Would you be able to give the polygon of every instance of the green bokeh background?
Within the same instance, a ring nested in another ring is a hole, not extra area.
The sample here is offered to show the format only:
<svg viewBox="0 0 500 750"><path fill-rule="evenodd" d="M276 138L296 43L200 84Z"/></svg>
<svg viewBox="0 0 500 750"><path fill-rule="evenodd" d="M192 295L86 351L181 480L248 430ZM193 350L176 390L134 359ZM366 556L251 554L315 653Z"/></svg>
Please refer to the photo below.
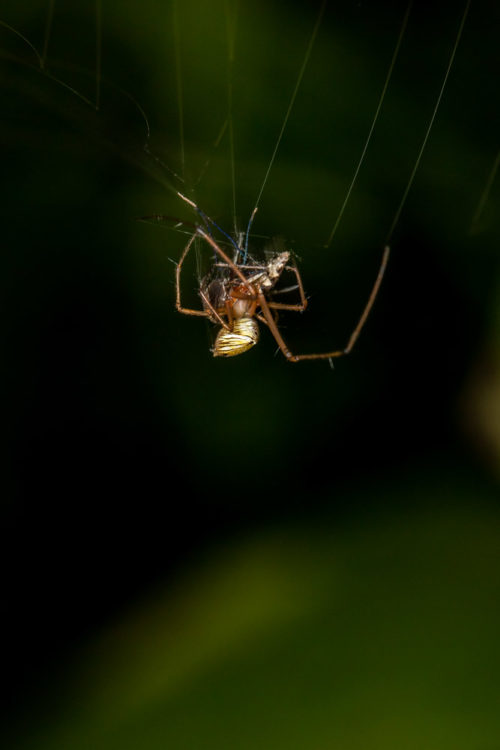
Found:
<svg viewBox="0 0 500 750"><path fill-rule="evenodd" d="M46 68L71 90L38 69L34 52L14 32L0 27L4 348L6 406L2 518L4 528L5 730L9 748L379 748L495 748L500 740L499 609L500 346L498 182L476 214L498 152L498 10L493 3L472 3L450 78L420 167L392 240L392 255L380 296L353 354L330 369L325 362L287 364L269 334L247 355L226 361L212 359L210 327L174 311L174 264L186 241L185 233L135 220L155 212L195 220L177 196L171 170L186 177L183 187L224 229L233 230L232 167L235 172L237 226L244 227L260 190L315 22L316 7L303 3L182 3L176 38L172 3L130 1L103 5L101 105L97 113L81 99L95 97L95 5L79 2L55 4ZM368 133L406 7L346 2L328 6L253 227L253 250L280 235L297 255L310 303L307 313L279 321L293 352L344 346L374 280L381 250L419 151L447 65L464 5L447 1L436 9L413 8L390 86L363 167L332 245L325 248ZM3 2L0 18L42 51L48 4ZM180 47L185 157L182 163L174 40ZM213 147L228 113L228 80L231 67L234 161L230 158L229 132ZM185 292L196 300L195 268L187 269ZM234 40L234 62L230 65L228 26Z"/></svg>

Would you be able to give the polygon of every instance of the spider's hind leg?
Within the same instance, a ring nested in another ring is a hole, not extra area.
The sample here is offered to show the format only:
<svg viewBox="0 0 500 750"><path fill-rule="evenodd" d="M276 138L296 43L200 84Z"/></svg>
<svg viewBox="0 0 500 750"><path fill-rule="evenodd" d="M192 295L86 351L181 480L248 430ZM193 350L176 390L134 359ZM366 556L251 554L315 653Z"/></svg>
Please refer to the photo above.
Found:
<svg viewBox="0 0 500 750"><path fill-rule="evenodd" d="M283 303L271 301L268 302L269 307L275 310L285 310L301 312L306 310L308 303L304 290L302 279L299 270L294 264L293 266L285 266L285 270L292 272L295 274L297 282L296 287L299 291L300 303Z"/></svg>

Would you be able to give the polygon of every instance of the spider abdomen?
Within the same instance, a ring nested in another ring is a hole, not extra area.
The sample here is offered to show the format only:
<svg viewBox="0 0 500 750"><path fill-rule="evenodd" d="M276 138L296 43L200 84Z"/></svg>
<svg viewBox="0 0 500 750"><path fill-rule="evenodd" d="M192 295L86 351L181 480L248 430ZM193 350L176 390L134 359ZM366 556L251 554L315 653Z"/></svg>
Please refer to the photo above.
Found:
<svg viewBox="0 0 500 750"><path fill-rule="evenodd" d="M238 355L247 351L259 341L259 330L257 322L252 317L242 317L234 319L232 329L221 328L216 338L213 350L213 355L227 357Z"/></svg>

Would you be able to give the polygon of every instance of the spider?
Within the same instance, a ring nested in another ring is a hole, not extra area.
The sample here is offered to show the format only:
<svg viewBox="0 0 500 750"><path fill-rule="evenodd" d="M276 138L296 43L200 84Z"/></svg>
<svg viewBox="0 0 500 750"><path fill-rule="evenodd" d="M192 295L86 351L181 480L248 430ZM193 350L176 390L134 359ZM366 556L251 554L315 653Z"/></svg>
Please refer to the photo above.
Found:
<svg viewBox="0 0 500 750"><path fill-rule="evenodd" d="M198 225L186 245L176 266L176 307L178 312L188 315L205 317L220 326L212 351L215 357L232 357L246 352L259 341L258 321L268 327L282 353L289 362L320 359L330 360L348 354L352 349L363 327L377 295L386 267L390 250L389 246L385 247L377 276L361 316L344 349L315 353L295 354L290 351L282 336L277 323L279 310L303 312L308 305L298 267L289 263L290 255L288 251L275 253L266 264L247 263L248 234L257 209L252 214L246 233L245 244L237 243L222 230L191 201L180 193L181 198L194 208L204 221L206 228ZM197 236L213 248L216 259L210 271L200 282L199 292L204 309L191 309L183 306L181 300L181 278L182 266ZM294 273L297 284L282 291L298 290L300 301L296 303L275 302L273 292L284 271ZM234 261L211 235L209 227L210 223L220 230L231 242L236 251Z"/></svg>

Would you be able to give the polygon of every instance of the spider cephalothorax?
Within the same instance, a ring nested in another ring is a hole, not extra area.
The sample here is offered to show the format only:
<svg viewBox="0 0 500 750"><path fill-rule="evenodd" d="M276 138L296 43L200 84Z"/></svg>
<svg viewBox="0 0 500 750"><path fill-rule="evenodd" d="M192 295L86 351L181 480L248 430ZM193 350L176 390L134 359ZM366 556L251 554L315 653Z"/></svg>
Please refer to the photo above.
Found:
<svg viewBox="0 0 500 750"><path fill-rule="evenodd" d="M259 341L259 328L256 320L259 295L271 292L279 280L290 258L290 253L286 251L274 255L266 264L247 263L235 265L243 274L245 282L231 266L225 263L216 263L211 271L202 280L200 286L200 294L206 314L215 323L219 323L221 327L217 335L213 349L214 356L234 356L246 351ZM305 310L306 302L305 297L300 304ZM294 267L288 267L288 270L294 271Z"/></svg>

